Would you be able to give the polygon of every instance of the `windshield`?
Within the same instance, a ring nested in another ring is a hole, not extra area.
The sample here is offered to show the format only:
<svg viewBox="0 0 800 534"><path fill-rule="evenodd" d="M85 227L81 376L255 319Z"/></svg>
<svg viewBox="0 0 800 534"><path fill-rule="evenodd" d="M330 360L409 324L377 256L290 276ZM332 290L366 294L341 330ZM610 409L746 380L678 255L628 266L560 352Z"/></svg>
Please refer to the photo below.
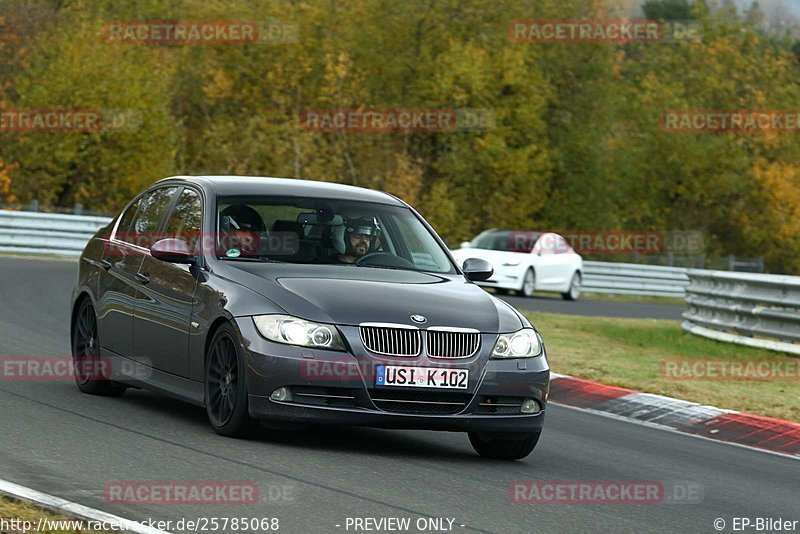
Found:
<svg viewBox="0 0 800 534"><path fill-rule="evenodd" d="M527 253L531 251L542 233L523 231L486 231L474 238L470 245L473 248L502 251Z"/></svg>
<svg viewBox="0 0 800 534"><path fill-rule="evenodd" d="M275 261L288 263L363 266L414 270L441 273L455 273L453 266L445 252L431 233L410 209L403 207L352 201L311 198L257 196L259 197L223 197L218 200L216 252L219 259L239 261Z"/></svg>

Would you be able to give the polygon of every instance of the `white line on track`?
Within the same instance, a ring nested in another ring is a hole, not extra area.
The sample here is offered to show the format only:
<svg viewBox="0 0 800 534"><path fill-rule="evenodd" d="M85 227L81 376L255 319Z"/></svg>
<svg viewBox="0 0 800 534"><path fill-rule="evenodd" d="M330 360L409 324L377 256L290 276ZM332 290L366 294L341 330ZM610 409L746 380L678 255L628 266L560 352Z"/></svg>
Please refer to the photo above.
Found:
<svg viewBox="0 0 800 534"><path fill-rule="evenodd" d="M88 507L3 480L0 480L0 494L13 499L26 501L34 503L40 507L53 512L73 518L96 522L104 522L110 525L115 525L124 531L139 534L170 534L163 531L147 526L135 521L130 520Z"/></svg>
<svg viewBox="0 0 800 534"><path fill-rule="evenodd" d="M566 408L595 415L598 415L617 420L652 428L668 431L682 435L704 440L715 443L729 445L776 456L796 460L800 460L800 456L787 454L742 444L710 438L705 436L684 432L668 426L641 420L635 419L620 415L589 408L577 407L548 400L548 404L554 404Z"/></svg>

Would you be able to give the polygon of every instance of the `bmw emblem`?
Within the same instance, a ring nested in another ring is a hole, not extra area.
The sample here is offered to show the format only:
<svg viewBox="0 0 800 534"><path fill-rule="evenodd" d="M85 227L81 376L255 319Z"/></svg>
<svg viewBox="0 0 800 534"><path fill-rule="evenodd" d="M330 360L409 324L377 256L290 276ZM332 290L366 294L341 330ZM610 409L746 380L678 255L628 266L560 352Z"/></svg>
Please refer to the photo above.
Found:
<svg viewBox="0 0 800 534"><path fill-rule="evenodd" d="M427 318L425 316L416 314L410 316L410 319L416 323L423 323L427 322Z"/></svg>

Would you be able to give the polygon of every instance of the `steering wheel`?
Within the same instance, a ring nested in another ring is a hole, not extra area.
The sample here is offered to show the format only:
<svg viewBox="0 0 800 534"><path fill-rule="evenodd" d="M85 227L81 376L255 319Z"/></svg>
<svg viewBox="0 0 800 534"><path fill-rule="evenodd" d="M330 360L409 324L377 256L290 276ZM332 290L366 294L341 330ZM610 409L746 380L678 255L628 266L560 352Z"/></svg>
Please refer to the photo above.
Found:
<svg viewBox="0 0 800 534"><path fill-rule="evenodd" d="M379 263L372 262L373 265L378 266L395 267L410 268L415 269L416 265L406 259L387 252L382 252L374 252L368 253L356 260L355 264L359 266L363 266L367 265L366 260L379 257L389 261L377 262Z"/></svg>

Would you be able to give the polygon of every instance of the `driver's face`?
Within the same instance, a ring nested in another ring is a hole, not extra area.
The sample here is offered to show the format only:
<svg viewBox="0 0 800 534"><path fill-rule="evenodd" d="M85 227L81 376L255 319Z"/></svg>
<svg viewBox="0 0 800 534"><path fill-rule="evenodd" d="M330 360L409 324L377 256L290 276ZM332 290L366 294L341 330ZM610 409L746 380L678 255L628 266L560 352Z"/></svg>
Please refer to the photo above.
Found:
<svg viewBox="0 0 800 534"><path fill-rule="evenodd" d="M239 249L243 254L252 254L256 253L258 246L258 240L259 238L258 233L250 231L241 230L237 230L232 233L233 241L232 246Z"/></svg>
<svg viewBox="0 0 800 534"><path fill-rule="evenodd" d="M362 234L354 233L350 235L350 240L351 248L354 254L359 257L364 255L368 252L370 244L370 238L367 234Z"/></svg>

